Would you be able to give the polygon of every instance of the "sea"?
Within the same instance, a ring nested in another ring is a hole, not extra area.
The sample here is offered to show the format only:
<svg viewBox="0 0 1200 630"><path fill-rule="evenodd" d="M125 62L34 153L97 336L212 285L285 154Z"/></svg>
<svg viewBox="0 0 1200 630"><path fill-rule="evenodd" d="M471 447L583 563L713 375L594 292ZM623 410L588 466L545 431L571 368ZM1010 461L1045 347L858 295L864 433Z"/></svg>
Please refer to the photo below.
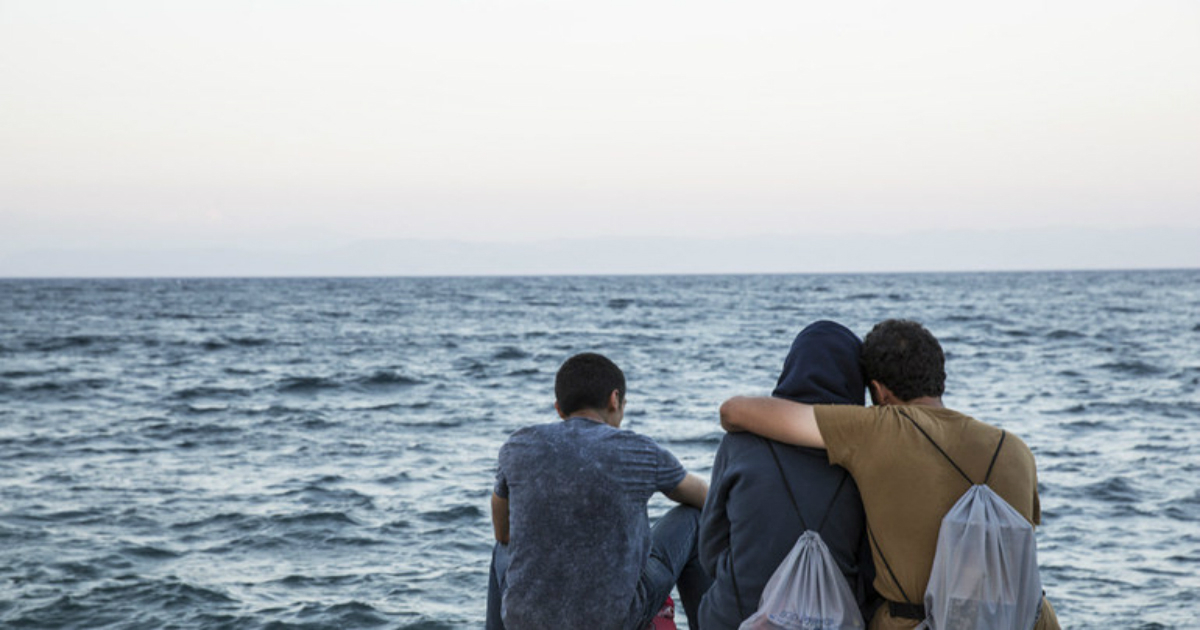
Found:
<svg viewBox="0 0 1200 630"><path fill-rule="evenodd" d="M554 422L552 378L561 362L578 351L603 352L624 368L629 386L625 428L647 434L675 453L688 469L707 477L721 436L717 406L731 395L770 393L795 333L817 319L835 319L863 336L880 319L899 317L922 321L947 351L947 405L1020 435L1036 455L1043 520L1038 532L1042 582L1065 628L1200 628L1200 270L910 274L238 279L0 279L0 628L370 628L441 629L482 627L492 534L489 505L498 449L511 433L528 424ZM652 519L670 506L661 496L649 505Z"/></svg>

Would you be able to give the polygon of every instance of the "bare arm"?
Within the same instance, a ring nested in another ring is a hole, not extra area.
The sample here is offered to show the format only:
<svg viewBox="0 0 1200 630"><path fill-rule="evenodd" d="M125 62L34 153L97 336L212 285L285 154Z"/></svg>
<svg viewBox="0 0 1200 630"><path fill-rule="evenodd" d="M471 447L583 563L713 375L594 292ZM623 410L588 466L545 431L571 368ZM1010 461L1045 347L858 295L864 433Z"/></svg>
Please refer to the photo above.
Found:
<svg viewBox="0 0 1200 630"><path fill-rule="evenodd" d="M708 484L696 474L688 473L682 481L672 491L664 493L668 498L679 503L703 509L708 490Z"/></svg>
<svg viewBox="0 0 1200 630"><path fill-rule="evenodd" d="M749 432L784 443L820 448L826 448L818 427L812 406L774 397L742 397L738 396L725 401L720 408L721 425L728 432Z"/></svg>
<svg viewBox="0 0 1200 630"><path fill-rule="evenodd" d="M491 510L494 529L495 539L502 544L508 544L509 540L509 501L493 493L491 500Z"/></svg>

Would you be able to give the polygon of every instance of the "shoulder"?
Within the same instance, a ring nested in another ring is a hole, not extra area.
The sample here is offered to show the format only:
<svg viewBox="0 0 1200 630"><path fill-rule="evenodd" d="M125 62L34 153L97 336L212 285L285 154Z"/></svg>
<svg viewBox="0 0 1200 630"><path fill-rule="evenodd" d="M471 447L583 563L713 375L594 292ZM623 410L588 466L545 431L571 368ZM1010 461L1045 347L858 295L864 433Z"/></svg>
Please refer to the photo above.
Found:
<svg viewBox="0 0 1200 630"><path fill-rule="evenodd" d="M962 422L971 430L983 435L987 435L989 439L998 444L1003 434L1003 441L1002 449L1011 457L1016 456L1027 458L1032 461L1032 454L1031 450L1022 438L1013 432L990 423L981 421L973 417L948 409L942 409L936 417L943 420Z"/></svg>
<svg viewBox="0 0 1200 630"><path fill-rule="evenodd" d="M881 412L891 408L878 406L868 407L856 405L822 404L813 406L813 411L818 423L833 422L865 422L874 421L881 416Z"/></svg>
<svg viewBox="0 0 1200 630"><path fill-rule="evenodd" d="M543 445L554 440L553 434L562 430L561 423L542 423L523 427L513 432L506 440L499 450L499 455L502 460L518 452L526 451L531 448L539 448Z"/></svg>
<svg viewBox="0 0 1200 630"><path fill-rule="evenodd" d="M866 431L875 431L881 423L894 422L898 415L893 407L865 407L854 405L815 405L813 409L818 427L827 445L832 435L835 440L839 437Z"/></svg>
<svg viewBox="0 0 1200 630"><path fill-rule="evenodd" d="M722 438L717 452L723 452L730 456L735 457L741 454L751 452L756 453L765 452L767 445L767 440L760 436L747 432L740 432L736 433L726 433Z"/></svg>
<svg viewBox="0 0 1200 630"><path fill-rule="evenodd" d="M513 432L506 441L506 444L511 443L517 443L526 440L535 439L539 436L553 430L557 423L544 423L525 426Z"/></svg>
<svg viewBox="0 0 1200 630"><path fill-rule="evenodd" d="M1004 430L1004 438L1003 449L1009 451L1008 456L1027 463L1032 467L1034 464L1034 457L1032 451L1022 438L1016 434L1010 431Z"/></svg>
<svg viewBox="0 0 1200 630"><path fill-rule="evenodd" d="M625 429L611 429L611 438L619 441L630 446L639 446L655 450L666 451L666 448L656 440L650 436Z"/></svg>

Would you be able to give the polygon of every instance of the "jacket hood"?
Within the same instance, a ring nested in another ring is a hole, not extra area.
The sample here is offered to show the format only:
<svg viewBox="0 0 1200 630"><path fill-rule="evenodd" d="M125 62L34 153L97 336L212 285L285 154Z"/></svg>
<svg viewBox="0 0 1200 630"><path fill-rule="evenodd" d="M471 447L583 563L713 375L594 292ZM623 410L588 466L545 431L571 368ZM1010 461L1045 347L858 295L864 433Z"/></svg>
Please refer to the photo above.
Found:
<svg viewBox="0 0 1200 630"><path fill-rule="evenodd" d="M822 320L807 326L797 335L785 360L783 369L772 396L809 404L846 404L863 405L865 401L865 382L859 358L862 342L856 335L844 326L835 322Z"/></svg>

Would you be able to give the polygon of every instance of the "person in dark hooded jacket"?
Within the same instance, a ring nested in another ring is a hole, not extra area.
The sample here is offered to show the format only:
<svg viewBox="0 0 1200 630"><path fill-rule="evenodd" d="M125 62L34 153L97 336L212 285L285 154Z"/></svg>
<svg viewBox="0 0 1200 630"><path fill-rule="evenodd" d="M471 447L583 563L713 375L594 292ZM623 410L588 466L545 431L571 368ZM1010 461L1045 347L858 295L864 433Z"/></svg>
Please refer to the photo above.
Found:
<svg viewBox="0 0 1200 630"><path fill-rule="evenodd" d="M876 599L871 586L874 573L865 530L864 512L857 487L844 469L829 464L824 450L787 445L748 433L729 433L723 438L714 462L709 493L702 513L699 537L699 556L703 567L715 581L701 602L699 626L705 630L733 629L757 610L762 591L775 569L792 548L803 529L795 510L799 509L807 526L820 532L867 620ZM848 329L832 321L818 321L804 328L795 338L773 393L775 397L813 404L864 405L865 383L859 360L861 341ZM790 486L796 505L788 496Z"/></svg>

